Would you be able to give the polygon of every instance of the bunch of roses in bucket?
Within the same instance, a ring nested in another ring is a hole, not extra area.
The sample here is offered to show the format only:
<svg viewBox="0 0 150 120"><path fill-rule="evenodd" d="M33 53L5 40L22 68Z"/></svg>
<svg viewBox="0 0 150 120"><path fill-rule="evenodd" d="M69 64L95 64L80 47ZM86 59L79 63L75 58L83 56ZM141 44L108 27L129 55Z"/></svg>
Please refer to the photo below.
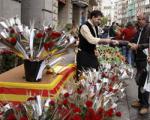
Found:
<svg viewBox="0 0 150 120"><path fill-rule="evenodd" d="M52 66L61 61L65 59L60 55L66 53L67 48L75 42L75 40L73 36L71 36L64 32L54 30L50 25L44 26L40 29L34 28L34 24L33 24L29 27L21 24L20 20L18 17L14 17L0 22L0 27L2 27L2 31L0 33L0 42L4 44L6 46L13 52L24 60L25 74L26 80L29 81L40 81L42 77L42 73L46 66L52 67ZM30 68L34 68L35 69L30 69ZM34 74L29 74L32 73ZM30 76L32 77L27 77Z"/></svg>

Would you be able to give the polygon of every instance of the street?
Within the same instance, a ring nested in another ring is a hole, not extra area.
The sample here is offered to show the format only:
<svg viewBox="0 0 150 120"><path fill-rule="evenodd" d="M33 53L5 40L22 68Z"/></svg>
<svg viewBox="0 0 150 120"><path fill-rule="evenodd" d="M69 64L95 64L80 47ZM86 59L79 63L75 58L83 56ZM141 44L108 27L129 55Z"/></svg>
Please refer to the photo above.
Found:
<svg viewBox="0 0 150 120"><path fill-rule="evenodd" d="M121 120L150 120L150 111L149 114L145 115L142 116L138 114L138 109L132 108L131 106L131 102L137 99L138 98L137 93L137 88L136 84L134 80L128 80L125 82L129 85L128 86L126 90L126 95L124 99L119 103L120 107L119 105L120 110L123 114Z"/></svg>

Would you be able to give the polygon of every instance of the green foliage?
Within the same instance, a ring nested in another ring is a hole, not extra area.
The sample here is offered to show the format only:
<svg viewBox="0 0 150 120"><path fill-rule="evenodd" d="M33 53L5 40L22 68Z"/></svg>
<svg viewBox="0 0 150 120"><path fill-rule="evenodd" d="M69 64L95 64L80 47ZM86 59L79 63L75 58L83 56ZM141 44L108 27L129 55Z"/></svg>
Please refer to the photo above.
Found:
<svg viewBox="0 0 150 120"><path fill-rule="evenodd" d="M2 63L2 70L5 71L6 71L14 67L15 65L14 66L15 60L15 55L13 54L3 54L2 61L3 65Z"/></svg>
<svg viewBox="0 0 150 120"><path fill-rule="evenodd" d="M65 29L66 31L70 31L72 27L72 24L66 24Z"/></svg>
<svg viewBox="0 0 150 120"><path fill-rule="evenodd" d="M110 63L121 64L119 63L123 62L124 57L123 57L119 51L119 48L117 47L113 48L113 47L104 46L101 46L97 47L97 49L99 54L99 58L98 56L99 63Z"/></svg>
<svg viewBox="0 0 150 120"><path fill-rule="evenodd" d="M107 17L103 17L101 20L101 24L99 25L104 26L107 24L108 20L108 18Z"/></svg>
<svg viewBox="0 0 150 120"><path fill-rule="evenodd" d="M0 69L1 74L3 72L9 71L8 70L13 68L21 64L23 63L21 62L23 62L21 58L18 57L14 54L1 54L1 71Z"/></svg>

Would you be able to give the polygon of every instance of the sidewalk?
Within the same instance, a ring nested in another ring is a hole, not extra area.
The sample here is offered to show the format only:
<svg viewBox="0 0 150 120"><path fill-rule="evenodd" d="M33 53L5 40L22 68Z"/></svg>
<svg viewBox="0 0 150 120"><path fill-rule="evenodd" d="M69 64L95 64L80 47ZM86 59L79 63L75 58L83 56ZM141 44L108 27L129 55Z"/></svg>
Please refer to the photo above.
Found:
<svg viewBox="0 0 150 120"><path fill-rule="evenodd" d="M137 89L137 88L136 84L134 80L129 80L125 82L129 85L128 86L126 91L126 95L124 99L119 103L119 108L121 109L119 109L123 114L121 120L150 120L150 108L149 110L149 114L145 115L142 116L138 114L138 109L132 108L131 106L131 102L136 99L138 98Z"/></svg>

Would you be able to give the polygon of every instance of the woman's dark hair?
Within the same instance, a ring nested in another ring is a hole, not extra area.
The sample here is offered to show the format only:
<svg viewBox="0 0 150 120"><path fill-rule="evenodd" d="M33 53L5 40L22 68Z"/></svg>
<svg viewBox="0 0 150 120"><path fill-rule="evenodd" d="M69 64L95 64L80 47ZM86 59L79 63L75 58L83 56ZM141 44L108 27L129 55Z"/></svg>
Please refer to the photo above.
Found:
<svg viewBox="0 0 150 120"><path fill-rule="evenodd" d="M116 25L116 22L112 22L112 26L111 24L112 27L115 23Z"/></svg>
<svg viewBox="0 0 150 120"><path fill-rule="evenodd" d="M90 13L90 18L94 17L98 17L99 16L103 17L103 13L102 12L98 10L95 10Z"/></svg>

